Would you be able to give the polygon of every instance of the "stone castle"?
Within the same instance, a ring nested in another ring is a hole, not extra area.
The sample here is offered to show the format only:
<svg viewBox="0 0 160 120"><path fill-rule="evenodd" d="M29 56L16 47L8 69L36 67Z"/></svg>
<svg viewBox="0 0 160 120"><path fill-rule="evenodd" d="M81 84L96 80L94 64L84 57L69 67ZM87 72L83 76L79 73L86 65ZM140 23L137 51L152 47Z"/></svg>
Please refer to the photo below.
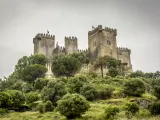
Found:
<svg viewBox="0 0 160 120"><path fill-rule="evenodd" d="M55 36L48 33L46 34L37 34L34 39L33 37L34 49L34 54L42 54L49 58L51 58L55 56L55 55L62 54L66 55L67 54L71 54L77 52L85 52L89 53L90 60L91 59L96 59L97 57L104 56L109 56L122 61L122 63L127 63L127 67L131 69L132 69L131 60L130 58L131 50L127 48L117 47L117 42L116 38L117 34L117 30L115 29L109 28L107 27L103 28L102 25L97 26L99 27L93 28L92 26L92 30L88 32L88 49L84 50L79 50L78 47L78 39L75 37L65 37L64 40L65 44L64 47L59 46L58 43L55 46ZM48 68L51 74L51 72L50 67L48 67ZM51 66L51 64L47 65L50 66Z"/></svg>

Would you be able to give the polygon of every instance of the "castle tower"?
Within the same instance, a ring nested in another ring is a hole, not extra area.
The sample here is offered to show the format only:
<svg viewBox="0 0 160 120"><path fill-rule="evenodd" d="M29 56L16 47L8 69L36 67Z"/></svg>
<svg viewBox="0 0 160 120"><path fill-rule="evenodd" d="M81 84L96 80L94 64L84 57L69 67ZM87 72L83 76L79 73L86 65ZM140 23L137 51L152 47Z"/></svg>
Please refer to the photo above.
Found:
<svg viewBox="0 0 160 120"><path fill-rule="evenodd" d="M130 56L131 52L131 50L127 48L118 47L117 49L118 53L118 60L121 60L122 63L127 63L127 66L131 68L132 68Z"/></svg>
<svg viewBox="0 0 160 120"><path fill-rule="evenodd" d="M116 29L106 28L104 30L100 24L98 27L93 29L93 30L88 32L88 48L91 58L94 59L101 56L109 56L117 59L117 44L116 39L117 31Z"/></svg>
<svg viewBox="0 0 160 120"><path fill-rule="evenodd" d="M73 37L65 37L65 46L66 52L67 54L71 54L78 51L78 45L77 38L72 36Z"/></svg>
<svg viewBox="0 0 160 120"><path fill-rule="evenodd" d="M55 36L54 35L44 34L38 34L34 37L36 38L33 38L34 48L34 54L41 54L45 55L45 56L50 58L51 56L52 58L52 53L55 48Z"/></svg>

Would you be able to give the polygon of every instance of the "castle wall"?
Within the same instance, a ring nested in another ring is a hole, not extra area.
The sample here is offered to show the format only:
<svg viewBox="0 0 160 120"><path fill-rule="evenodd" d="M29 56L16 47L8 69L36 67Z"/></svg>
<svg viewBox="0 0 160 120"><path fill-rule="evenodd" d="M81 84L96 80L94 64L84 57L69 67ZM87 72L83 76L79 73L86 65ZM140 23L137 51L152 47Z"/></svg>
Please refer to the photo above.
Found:
<svg viewBox="0 0 160 120"><path fill-rule="evenodd" d="M129 67L133 66L131 65L131 61L130 57L131 51L127 48L117 48L118 52L118 60L121 60L122 63L127 63L128 64L128 68Z"/></svg>
<svg viewBox="0 0 160 120"><path fill-rule="evenodd" d="M52 57L52 53L55 48L55 36L54 36L47 34L37 34L35 38L33 39L34 47L34 54L42 54L46 56L47 57Z"/></svg>
<svg viewBox="0 0 160 120"><path fill-rule="evenodd" d="M71 54L78 51L78 45L77 38L75 37L65 37L65 49L67 53L67 54Z"/></svg>

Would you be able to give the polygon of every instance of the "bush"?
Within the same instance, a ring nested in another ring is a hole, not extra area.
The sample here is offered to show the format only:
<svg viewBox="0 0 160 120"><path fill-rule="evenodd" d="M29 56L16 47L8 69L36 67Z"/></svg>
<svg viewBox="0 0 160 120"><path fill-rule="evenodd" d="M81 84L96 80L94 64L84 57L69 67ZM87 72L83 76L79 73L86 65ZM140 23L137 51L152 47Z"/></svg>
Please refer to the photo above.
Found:
<svg viewBox="0 0 160 120"><path fill-rule="evenodd" d="M39 78L37 79L36 80L34 86L34 88L38 90L42 90L44 87L45 85L46 87L49 81L48 79L43 78Z"/></svg>
<svg viewBox="0 0 160 120"><path fill-rule="evenodd" d="M114 89L110 87L105 87L105 88L98 90L97 97L98 98L104 100L112 97L113 91Z"/></svg>
<svg viewBox="0 0 160 120"><path fill-rule="evenodd" d="M45 108L46 112L53 111L54 109L54 107L51 101L48 100L45 104Z"/></svg>
<svg viewBox="0 0 160 120"><path fill-rule="evenodd" d="M63 115L67 117L69 119L70 119L74 118L79 117L84 113L90 108L90 106L86 99L82 96L78 94L68 94L66 95L60 100L58 102L57 110Z"/></svg>
<svg viewBox="0 0 160 120"><path fill-rule="evenodd" d="M115 68L114 67L110 67L108 71L108 75L112 77L117 77L115 76L119 75L119 71Z"/></svg>
<svg viewBox="0 0 160 120"><path fill-rule="evenodd" d="M9 107L15 107L15 108L19 107L23 104L25 103L25 97L22 93L21 91L15 90L7 90L6 92L8 93L11 99L11 103Z"/></svg>
<svg viewBox="0 0 160 120"><path fill-rule="evenodd" d="M9 94L10 93L4 92L0 92L0 107L2 108L6 108L10 106L11 104L11 98Z"/></svg>
<svg viewBox="0 0 160 120"><path fill-rule="evenodd" d="M87 85L83 85L80 89L80 94L84 96L87 100L91 101L96 99L97 91L92 85L88 84Z"/></svg>
<svg viewBox="0 0 160 120"><path fill-rule="evenodd" d="M160 101L158 102L156 102L154 103L149 106L149 111L150 111L152 115L160 115Z"/></svg>
<svg viewBox="0 0 160 120"><path fill-rule="evenodd" d="M45 104L43 103L39 103L37 106L37 110L41 113L45 113L46 109L45 111Z"/></svg>
<svg viewBox="0 0 160 120"><path fill-rule="evenodd" d="M0 115L4 115L9 112L8 111L8 110L3 108L0 108Z"/></svg>
<svg viewBox="0 0 160 120"><path fill-rule="evenodd" d="M126 103L124 107L126 116L129 118L130 118L134 115L139 111L139 105L138 107L137 103L131 102L127 103Z"/></svg>
<svg viewBox="0 0 160 120"><path fill-rule="evenodd" d="M77 76L70 79L69 80L67 84L67 88L69 93L80 93L80 89L84 84L88 82L87 77L85 76L79 75L81 76Z"/></svg>
<svg viewBox="0 0 160 120"><path fill-rule="evenodd" d="M47 112L52 112L54 109L54 107L51 101L48 100L45 104L46 113Z"/></svg>
<svg viewBox="0 0 160 120"><path fill-rule="evenodd" d="M61 81L60 81L52 80L54 81L49 81L48 85L42 89L41 96L42 100L45 102L49 100L54 104L52 105L56 105L56 102L60 99L61 99L62 96L66 94L65 85L65 83Z"/></svg>
<svg viewBox="0 0 160 120"><path fill-rule="evenodd" d="M153 84L154 95L159 99L160 99L160 79L155 79L152 84Z"/></svg>
<svg viewBox="0 0 160 120"><path fill-rule="evenodd" d="M128 96L133 96L140 97L144 92L145 94L145 86L143 82L142 83L141 79L133 79L126 81L126 83L124 85L124 93Z"/></svg>
<svg viewBox="0 0 160 120"><path fill-rule="evenodd" d="M88 75L88 77L95 78L99 77L97 76L99 75L95 72L89 72Z"/></svg>
<svg viewBox="0 0 160 120"><path fill-rule="evenodd" d="M26 93L33 91L34 89L32 85L28 83L27 83L24 85L23 92Z"/></svg>
<svg viewBox="0 0 160 120"><path fill-rule="evenodd" d="M26 94L26 103L29 104L39 100L40 98L39 94L36 92L30 92Z"/></svg>
<svg viewBox="0 0 160 120"><path fill-rule="evenodd" d="M117 114L118 112L119 114L119 108L118 107L114 107L110 106L106 108L105 111L105 115L107 119L111 119L109 118L113 119L114 119L114 118Z"/></svg>

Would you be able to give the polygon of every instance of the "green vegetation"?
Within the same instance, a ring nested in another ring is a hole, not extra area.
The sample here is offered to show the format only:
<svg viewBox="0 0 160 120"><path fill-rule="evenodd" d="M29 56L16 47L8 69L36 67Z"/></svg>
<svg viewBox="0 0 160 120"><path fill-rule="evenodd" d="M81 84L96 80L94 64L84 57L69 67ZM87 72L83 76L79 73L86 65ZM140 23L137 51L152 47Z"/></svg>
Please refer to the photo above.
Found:
<svg viewBox="0 0 160 120"><path fill-rule="evenodd" d="M78 94L66 94L62 99L58 101L57 110L63 115L67 117L67 119L71 119L79 117L90 108L90 105L89 104L84 97Z"/></svg>
<svg viewBox="0 0 160 120"><path fill-rule="evenodd" d="M121 61L105 56L98 59L94 61L89 61L87 54L81 53L75 53L65 56L60 56L53 59L52 71L56 77L52 78L45 78L45 74L47 71L45 64L49 61L42 55L33 55L28 57L26 56L22 57L18 62L15 67L15 71L7 78L0 79L0 119L3 120L48 120L52 119L63 120L69 119L82 120L95 120L116 119L125 120L129 119L138 120L144 119L151 120L160 120L160 72L150 73L144 73L141 71L136 71L130 74L126 74L126 63L121 63ZM84 64L85 65L89 66L89 63L93 65L95 69L99 69L101 71L101 75L97 74L98 73L92 71L84 75L78 74ZM104 73L104 69L108 68L108 72L106 76Z"/></svg>

